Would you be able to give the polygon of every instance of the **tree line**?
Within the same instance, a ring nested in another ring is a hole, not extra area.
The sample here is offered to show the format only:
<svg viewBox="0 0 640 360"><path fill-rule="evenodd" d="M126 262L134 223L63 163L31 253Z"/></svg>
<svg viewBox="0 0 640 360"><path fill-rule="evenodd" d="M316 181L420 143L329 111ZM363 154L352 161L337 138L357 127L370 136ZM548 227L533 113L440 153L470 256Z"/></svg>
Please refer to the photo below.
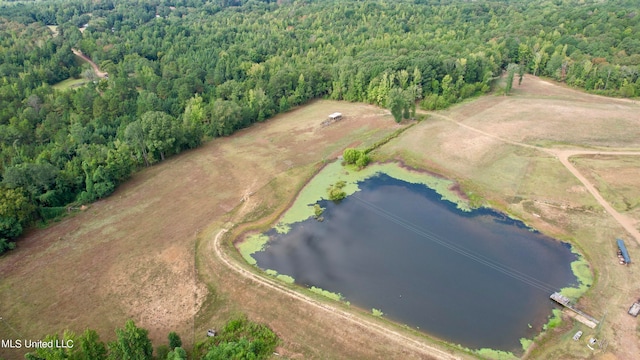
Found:
<svg viewBox="0 0 640 360"><path fill-rule="evenodd" d="M217 137L225 136L315 98L363 102L389 107L397 120L413 116L417 102L425 109L442 109L465 98L488 92L494 79L512 64L527 73L546 76L598 94L632 97L640 93L640 39L640 16L633 0L598 1L594 0L499 0L493 1L431 0L369 1L341 0L317 1L199 0L57 1L2 3L0 11L0 252L10 248L26 226L64 214L68 208L107 196L135 171ZM62 80L82 76L84 65L70 50L77 47L109 74L108 79L91 78L86 86L63 90L52 87ZM57 26L55 36L45 25Z"/></svg>
<svg viewBox="0 0 640 360"><path fill-rule="evenodd" d="M156 347L155 351L146 329L136 326L133 320L128 320L123 328L115 329L116 339L106 344L100 340L99 334L94 330L88 329L79 336L69 331L64 332L62 336L50 335L43 340L46 343L53 341L54 347L41 347L24 355L27 360L61 360L65 359L82 360L121 360L125 359L138 360L185 360L189 358L207 360L227 360L231 359L256 360L268 358L273 352L278 342L278 338L273 331L264 325L252 322L242 317L228 321L221 330L217 332L215 337L210 337L194 346L193 350L187 351L183 346L180 336L174 332L168 333L168 342Z"/></svg>

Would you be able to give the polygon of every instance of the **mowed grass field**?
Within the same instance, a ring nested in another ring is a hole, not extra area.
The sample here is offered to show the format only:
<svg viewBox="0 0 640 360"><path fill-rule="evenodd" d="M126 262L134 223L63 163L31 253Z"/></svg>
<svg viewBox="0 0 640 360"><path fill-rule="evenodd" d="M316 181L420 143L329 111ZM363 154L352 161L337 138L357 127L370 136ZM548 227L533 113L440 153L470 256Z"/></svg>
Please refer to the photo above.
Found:
<svg viewBox="0 0 640 360"><path fill-rule="evenodd" d="M283 340L278 352L288 358L426 358L362 326L358 326L240 276L220 262L212 250L213 238L224 228L231 228L225 239L224 250L242 264L230 241L247 230L266 229L293 200L297 192L327 160L333 159L349 146L367 146L406 125L396 125L388 112L368 105L326 101L317 101L226 138L218 139L138 173L110 197L93 204L88 210L42 230L31 231L19 243L18 249L0 259L0 316L24 338L37 338L67 329L79 332L89 327L97 330L106 341L114 338L113 328L121 327L129 317L149 330L156 346L166 342L167 332L178 331L187 346L205 337L205 330L221 326L228 318L240 313L271 326ZM458 181L473 202L494 206L557 238L571 242L588 258L597 281L578 305L603 322L595 331L567 320L537 341L525 357L540 359L563 358L633 359L640 351L638 321L625 312L640 295L639 269L619 266L615 254L615 237L625 236L625 232L600 206L582 184L550 153L531 146L563 149L640 148L640 106L633 102L588 95L529 76L508 96L484 96L433 114L371 154L377 161L400 161L413 168L435 172ZM635 165L619 161L600 166L572 158L586 177L588 171L635 171ZM607 342L607 349L589 350L584 341L574 342L571 337L578 329ZM334 110L345 114L344 120L324 128L319 124ZM620 177L625 187L640 188L640 180ZM638 244L628 238L632 258L640 254ZM1 337L14 337L6 326L0 326ZM16 353L0 348L0 356L13 358ZM608 180L609 187L617 188L621 183ZM623 190L624 196L633 197L635 193Z"/></svg>

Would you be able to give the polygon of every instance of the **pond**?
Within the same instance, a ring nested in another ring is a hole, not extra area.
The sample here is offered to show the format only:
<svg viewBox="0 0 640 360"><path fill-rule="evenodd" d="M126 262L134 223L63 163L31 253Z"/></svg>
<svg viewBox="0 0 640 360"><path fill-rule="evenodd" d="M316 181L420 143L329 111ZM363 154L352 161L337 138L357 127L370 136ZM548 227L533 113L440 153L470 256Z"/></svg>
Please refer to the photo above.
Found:
<svg viewBox="0 0 640 360"><path fill-rule="evenodd" d="M424 185L405 182L381 173L356 184L359 190L338 203L324 200L318 203L324 209L322 222L312 218L292 224L286 233L268 232L269 241L263 249L252 254L259 267L292 277L298 285L317 287L343 296L343 300L368 311L381 310L386 318L425 332L440 339L472 349L488 348L522 353L520 338L533 338L548 320L555 305L548 298L552 292L579 284L571 269L571 262L576 259L569 246L528 228L521 223L489 209L462 211L454 203L442 200L440 195Z"/></svg>

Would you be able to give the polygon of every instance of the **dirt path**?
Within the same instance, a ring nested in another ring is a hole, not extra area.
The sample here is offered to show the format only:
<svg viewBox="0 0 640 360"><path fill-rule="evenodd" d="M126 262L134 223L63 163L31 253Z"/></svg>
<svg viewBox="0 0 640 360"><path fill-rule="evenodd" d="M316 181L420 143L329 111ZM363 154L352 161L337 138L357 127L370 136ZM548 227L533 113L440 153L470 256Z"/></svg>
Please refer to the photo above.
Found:
<svg viewBox="0 0 640 360"><path fill-rule="evenodd" d="M328 312L352 323L364 326L366 328L388 338L405 349L410 349L428 356L446 360L460 360L461 358L448 353L437 348L416 340L376 323L316 300L284 286L275 281L255 274L245 269L233 260L227 257L221 246L222 235L224 235L229 229L222 229L217 234L214 239L208 246L212 246L217 257L229 268L244 277L269 288L282 293L290 297L303 302L318 309Z"/></svg>
<svg viewBox="0 0 640 360"><path fill-rule="evenodd" d="M635 221L627 216L618 212L603 198L594 185L589 182L573 165L569 160L570 156L581 155L623 155L640 156L640 152L621 151L617 152L613 151L593 151L571 150L550 150L546 152L554 154L567 169L581 182L604 209L640 244L640 232L635 226Z"/></svg>
<svg viewBox="0 0 640 360"><path fill-rule="evenodd" d="M640 156L640 151L628 151L631 149L619 149L616 151L580 150L552 149L528 144L504 138L484 131L462 123L450 117L440 114L419 110L418 113L434 116L456 124L459 126L469 130L511 145L532 149L544 152L557 158L563 165L569 171L580 181L596 200L640 245L640 232L635 226L635 221L627 216L618 212L606 201L595 187L574 167L568 158L578 155L611 155Z"/></svg>
<svg viewBox="0 0 640 360"><path fill-rule="evenodd" d="M79 50L75 49L72 49L72 52L77 56L81 58L85 61L91 65L96 75L100 78L106 78L108 74L109 73L101 71L97 65L89 58L85 55Z"/></svg>

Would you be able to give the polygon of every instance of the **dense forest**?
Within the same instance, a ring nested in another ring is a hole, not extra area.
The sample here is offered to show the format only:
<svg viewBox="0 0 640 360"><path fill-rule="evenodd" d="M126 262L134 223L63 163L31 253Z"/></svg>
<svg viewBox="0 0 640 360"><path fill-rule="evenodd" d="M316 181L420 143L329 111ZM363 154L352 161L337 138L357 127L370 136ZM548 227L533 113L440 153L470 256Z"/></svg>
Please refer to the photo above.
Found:
<svg viewBox="0 0 640 360"><path fill-rule="evenodd" d="M99 0L49 0L41 1L0 1L0 253L15 246L14 241L27 226L60 216L78 206L109 195L138 168L149 166L209 139L223 136L318 97L371 103L397 110L418 102L425 109L439 109L469 97L488 92L493 80L509 69L545 76L588 91L611 96L633 97L640 93L640 16L636 0L505 0L483 1L450 0L380 1L331 0L267 1L247 0ZM95 61L109 77L100 79L71 50L78 49ZM80 77L88 79L86 85L66 89L57 85L64 79Z"/></svg>

